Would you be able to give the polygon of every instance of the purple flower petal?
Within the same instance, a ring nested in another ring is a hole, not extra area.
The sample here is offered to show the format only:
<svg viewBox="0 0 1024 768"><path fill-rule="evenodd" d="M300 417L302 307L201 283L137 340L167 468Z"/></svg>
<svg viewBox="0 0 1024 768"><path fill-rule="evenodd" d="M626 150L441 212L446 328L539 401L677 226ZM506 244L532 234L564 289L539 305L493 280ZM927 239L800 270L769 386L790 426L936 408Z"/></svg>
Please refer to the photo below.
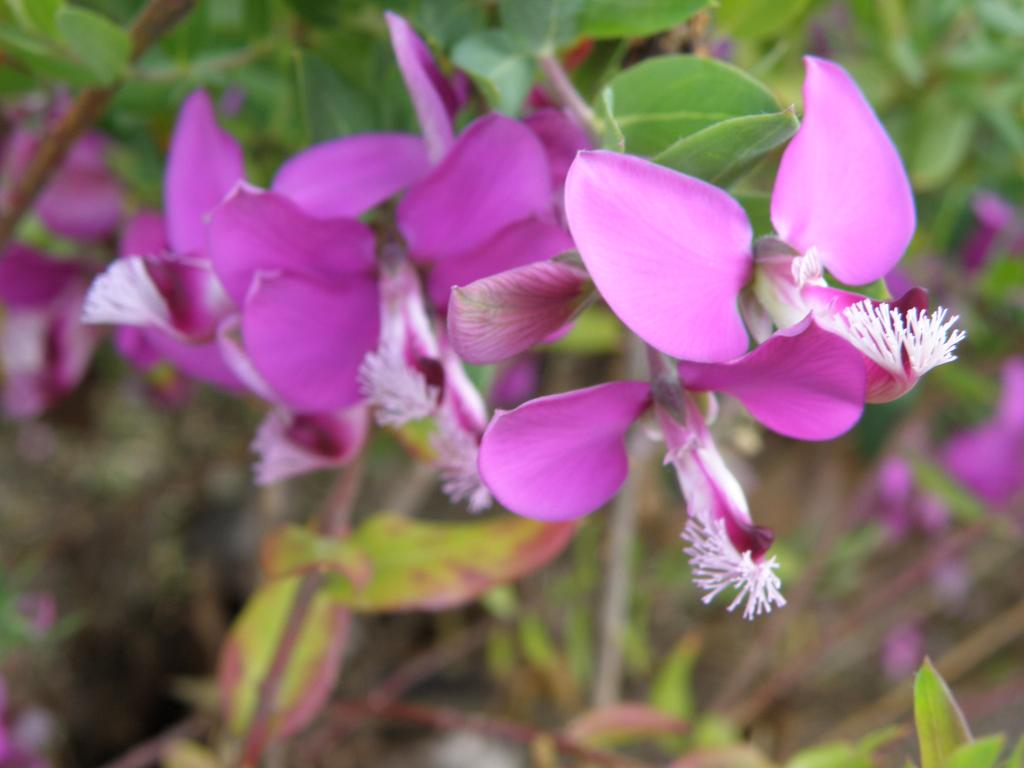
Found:
<svg viewBox="0 0 1024 768"><path fill-rule="evenodd" d="M122 207L122 192L120 184L107 166L104 155L106 143L102 135L92 131L74 144L66 159L36 202L36 208L42 220L53 232L67 237L85 240L100 239L114 230L120 219Z"/></svg>
<svg viewBox="0 0 1024 768"><path fill-rule="evenodd" d="M1024 489L1024 357L1011 357L1004 364L1002 374L1002 390L1000 400L992 419L988 422L954 436L947 441L941 450L942 462L955 478L991 504L1004 505Z"/></svg>
<svg viewBox="0 0 1024 768"><path fill-rule="evenodd" d="M822 440L834 438L850 429L858 420L863 410L865 395L865 368L861 354L842 338L823 330L808 317L799 324L777 333L751 352L732 362L719 364L679 363L679 373L687 389L725 392L739 399L759 421L781 434L803 440Z"/></svg>
<svg viewBox="0 0 1024 768"><path fill-rule="evenodd" d="M1024 489L1024 433L1005 429L996 423L988 423L956 435L947 441L941 451L942 463L954 478L990 504L998 506L1006 504Z"/></svg>
<svg viewBox="0 0 1024 768"><path fill-rule="evenodd" d="M803 253L815 247L823 264L841 281L850 284L866 284L886 275L900 260L912 237L916 226L913 194L897 150L855 82L843 68L833 62L805 56L804 121L783 155L771 201L771 219L781 238Z"/></svg>
<svg viewBox="0 0 1024 768"><path fill-rule="evenodd" d="M498 500L511 511L526 517L548 521L573 519L592 512L614 496L628 475L628 461L624 441L627 430L649 404L649 386L642 382L612 382L580 390L535 399L511 411L498 411L488 427L480 445L479 468L484 482Z"/></svg>
<svg viewBox="0 0 1024 768"><path fill-rule="evenodd" d="M369 432L369 410L363 405L359 405L336 414L292 414L278 409L269 413L261 425L251 447L259 456L254 468L257 485L266 485L313 471L344 465L350 461L359 453Z"/></svg>
<svg viewBox="0 0 1024 768"><path fill-rule="evenodd" d="M451 117L456 101L455 95L439 70L427 46L405 19L394 13L386 12L385 16L396 58L421 127L430 160L436 164L447 152L455 141Z"/></svg>
<svg viewBox="0 0 1024 768"><path fill-rule="evenodd" d="M1003 365L1002 374L1002 391L996 414L997 420L1008 428L1019 431L1024 432L1024 357L1009 357Z"/></svg>
<svg viewBox="0 0 1024 768"><path fill-rule="evenodd" d="M324 218L358 216L424 177L430 169L423 142L418 136L380 133L348 137L318 144L294 156L281 167L274 180L272 189L293 201L308 214Z"/></svg>
<svg viewBox="0 0 1024 768"><path fill-rule="evenodd" d="M114 261L93 282L86 300L82 320L91 324L104 323L158 328L187 343L204 343L212 340L222 318L234 309L207 260L164 252L147 256L124 256Z"/></svg>
<svg viewBox="0 0 1024 768"><path fill-rule="evenodd" d="M552 201L549 169L543 147L530 130L517 121L498 115L488 115L473 122L463 133L444 159L431 174L410 189L399 205L397 213L398 224L413 258L423 261L435 261L472 250L513 222L550 212Z"/></svg>
<svg viewBox="0 0 1024 768"><path fill-rule="evenodd" d="M227 365L216 340L200 343L191 343L180 340L160 330L152 328L132 329L138 332L134 337L121 334L127 328L120 328L118 336L118 344L120 352L138 367L147 370L160 361L167 362L180 372L193 379L214 385L231 392L239 392L243 390L242 384L231 368Z"/></svg>
<svg viewBox="0 0 1024 768"><path fill-rule="evenodd" d="M0 254L0 301L11 307L22 308L38 308L50 304L76 281L84 277L81 267L74 263L53 259L30 247L13 243Z"/></svg>
<svg viewBox="0 0 1024 768"><path fill-rule="evenodd" d="M541 342L569 322L586 296L589 279L585 272L570 265L552 261L543 261L506 271L453 290L448 313L448 332L452 345L463 359L474 364L496 363L514 356Z"/></svg>
<svg viewBox="0 0 1024 768"><path fill-rule="evenodd" d="M674 357L710 362L727 360L743 353L749 344L736 300L752 271L751 227L741 206L727 194L706 183L639 158L608 152L580 152L566 181L566 212L573 238L600 293L624 323L651 345Z"/></svg>
<svg viewBox="0 0 1024 768"><path fill-rule="evenodd" d="M194 91L181 108L171 141L164 184L164 205L168 240L173 250L182 254L201 251L205 242L206 217L244 177L244 162L241 148L234 138L219 128L210 97L203 91Z"/></svg>
<svg viewBox="0 0 1024 768"><path fill-rule="evenodd" d="M362 223L348 218L321 219L311 216L280 194L240 188L214 211L209 230L209 250L216 272L228 293L239 305L243 304L257 271L279 270L329 281L343 280L355 273L373 270L375 241L372 231Z"/></svg>
<svg viewBox="0 0 1024 768"><path fill-rule="evenodd" d="M121 234L118 251L121 256L161 254L169 250L163 216L159 211L145 210L139 212L129 220Z"/></svg>
<svg viewBox="0 0 1024 768"><path fill-rule="evenodd" d="M37 416L75 388L84 376L99 338L95 329L83 325L79 320L85 288L85 280L68 283L59 295L42 307L11 309L5 317L0 332L0 368L4 370L3 409L11 418L31 418Z"/></svg>
<svg viewBox="0 0 1024 768"><path fill-rule="evenodd" d="M333 287L299 277L269 273L258 275L251 294L244 308L242 329L245 347L257 371L291 409L306 412L328 412L352 405L360 399L357 371L365 355L376 346L380 327L379 293L377 283L372 275L353 274Z"/></svg>
<svg viewBox="0 0 1024 768"><path fill-rule="evenodd" d="M547 154L552 180L552 187L558 189L563 187L568 171L578 152L593 147L588 134L578 123L561 109L540 109L522 120L532 130L541 142Z"/></svg>
<svg viewBox="0 0 1024 768"><path fill-rule="evenodd" d="M515 223L503 229L492 238L471 250L440 261L431 272L428 282L428 291L435 304L442 309L447 306L452 287L467 286L475 281L525 265L548 260L573 248L572 240L564 229L556 224L535 219L527 219Z"/></svg>

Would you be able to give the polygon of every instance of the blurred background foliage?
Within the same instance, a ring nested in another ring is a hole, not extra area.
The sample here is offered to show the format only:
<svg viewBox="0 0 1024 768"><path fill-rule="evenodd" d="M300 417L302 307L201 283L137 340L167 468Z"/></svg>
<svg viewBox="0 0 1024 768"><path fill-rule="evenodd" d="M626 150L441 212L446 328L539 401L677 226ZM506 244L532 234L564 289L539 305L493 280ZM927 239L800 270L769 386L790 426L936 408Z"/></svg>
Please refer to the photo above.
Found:
<svg viewBox="0 0 1024 768"><path fill-rule="evenodd" d="M677 539L684 512L667 476L649 466L640 505L640 534L630 566L634 594L622 638L627 697L671 718L661 723L644 709L603 724L586 719L600 626L597 614L606 570L604 516L590 517L558 564L455 612L359 618L353 625L338 695L359 698L426 656L434 666L412 691L421 700L551 727L567 724L582 741L621 745L652 761L713 747L679 766L762 766L774 759L791 768L902 765L913 748L910 723L909 674L926 650L962 691L961 704L978 731L1020 736L1024 722L1024 620L1020 606L1021 503L999 512L953 480L935 461L943 437L990 417L999 395L998 369L1008 356L1024 352L1024 218L1024 5L1014 0L350 0L205 0L134 65L125 28L140 6L136 0L6 0L0 4L0 98L11 107L39 94L123 82L98 126L113 139L110 159L133 208L159 206L165 148L178 106L190 90L206 87L217 97L224 125L245 146L250 181L265 185L283 159L314 142L365 131L415 130L415 120L388 42L381 10L401 12L423 33L447 70L466 70L476 87L462 120L491 108L518 115L537 76L536 54L563 53L579 89L603 118L608 142L654 156L690 134L679 127L668 144L622 132L617 123L632 96L666 90L665 75L638 78L630 68L655 55L683 52L730 62L766 85L777 105L756 134L766 142L743 168L710 170L763 223L777 159L801 109L802 54L835 58L855 75L899 147L917 194L919 227L903 270L961 316L969 334L959 363L940 368L897 404L871 407L854 433L829 445L801 445L761 433L740 410L725 404L718 429L750 492L757 519L775 529L792 605L754 626L698 601ZM254 587L258 542L277 522L306 519L327 487L320 476L257 492L250 484L246 444L259 415L252 404L198 389L181 409L154 408L150 387L105 347L84 386L41 422L0 424L1 645L10 701L49 712L55 765L96 765L193 710L211 709L212 670L229 624ZM559 765L544 739L512 747L486 734L452 758L457 727L445 736L405 727L355 727L338 746L326 718L291 745L287 765ZM543 391L561 391L620 370L623 334L599 306L544 354ZM379 432L372 447L369 484L361 510L414 506L422 517L458 517L391 437ZM949 528L892 536L877 497L877 470L892 455L910 461L918 493L938 497L955 520ZM996 193L1014 213L982 264L969 270L964 251L980 225L976 202L982 192ZM102 263L110 257L111 242L82 247L60 240L30 216L18 236L52 252ZM38 631L23 596L50 595L60 619ZM173 765L215 765L210 756L183 748ZM688 169L685 145L663 162ZM902 647L912 663L885 661Z"/></svg>

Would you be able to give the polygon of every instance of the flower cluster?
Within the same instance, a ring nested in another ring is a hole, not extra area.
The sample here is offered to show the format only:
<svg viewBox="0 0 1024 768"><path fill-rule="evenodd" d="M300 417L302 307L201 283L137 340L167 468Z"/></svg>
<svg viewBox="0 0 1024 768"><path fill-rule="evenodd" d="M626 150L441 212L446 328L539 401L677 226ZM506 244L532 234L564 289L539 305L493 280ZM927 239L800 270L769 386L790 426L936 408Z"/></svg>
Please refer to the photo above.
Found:
<svg viewBox="0 0 1024 768"><path fill-rule="evenodd" d="M450 497L478 511L492 503L476 472L477 447L488 418L485 403L452 349L442 320L451 287L530 262L547 260L573 247L556 202L580 129L558 110L541 110L532 115L538 126L494 114L478 118L456 136L453 119L465 96L465 78L446 79L411 26L398 15L386 15L394 50L423 134L380 133L351 136L315 145L284 162L266 190L247 183L242 148L217 122L213 104L205 92L193 92L182 107L171 140L164 183L164 212L146 211L134 217L121 238L120 257L92 284L82 313L86 323L116 324L119 351L142 370L165 363L189 377L262 398L272 407L254 439L256 482L266 483L351 461L367 439L371 414L435 464ZM397 197L393 220L383 215L382 205Z"/></svg>
<svg viewBox="0 0 1024 768"><path fill-rule="evenodd" d="M494 417L482 439L480 473L498 500L516 513L547 520L574 518L592 511L614 496L628 474L625 434L635 421L650 413L687 503L689 519L683 531L696 582L709 601L729 587L737 590L729 610L741 606L747 619L783 604L770 531L753 524L743 492L714 445L708 426L715 413L714 392L736 396L764 426L794 439L821 440L836 437L855 425L866 402L884 402L903 395L929 369L950 361L964 335L943 307L929 313L926 292L914 288L895 301L881 301L829 283L825 272L847 285L865 285L882 279L895 267L915 232L912 191L895 148L853 80L835 63L808 57L806 63L803 124L783 155L770 205L776 235L755 240L743 207L721 189L643 159L604 151L579 153L568 174L564 203L570 231L586 271L559 261L523 268L457 290L449 323L458 349L470 359L492 361L517 352L557 330L587 301L588 278L618 317L650 347L651 382L618 382L534 400Z"/></svg>
<svg viewBox="0 0 1024 768"><path fill-rule="evenodd" d="M6 312L0 339L0 366L3 370L2 409L8 417L19 419L36 417L74 389L84 376L99 337L95 331L79 324L82 301L92 272L84 261L63 259L22 243L12 244L0 254L0 301ZM37 200L33 211L50 234L66 239L77 254L113 233L121 220L122 189L106 163L106 141L100 133L88 132L71 146L67 155ZM17 179L22 175L39 146L43 128L56 120L67 107L66 99L60 97L50 104L27 100L5 111L4 117L14 125L0 148L0 209L9 205Z"/></svg>
<svg viewBox="0 0 1024 768"><path fill-rule="evenodd" d="M371 417L436 467L448 496L476 512L496 499L514 513L543 520L567 520L589 513L614 496L629 472L624 436L639 419L663 444L689 510L682 536L706 601L734 587L732 605L750 619L783 604L770 530L754 524L742 490L710 434L718 393L738 398L763 425L790 438L825 441L853 427L867 402L886 402L904 394L931 368L950 361L964 335L943 307L932 311L921 288L886 301L850 288L879 282L897 265L915 230L914 198L896 150L858 87L841 66L807 58L803 123L782 157L770 206L775 235L756 239L743 207L724 190L638 157L591 149L587 128L534 93L536 109L522 120L486 113L457 131L455 117L467 98L468 80L458 73L448 78L406 20L386 14L392 46L421 129L421 134L379 133L348 136L311 147L283 162L266 190L248 182L241 145L218 125L212 100L201 90L187 97L173 131L164 181L163 211L140 211L121 233L119 258L94 280L83 302L80 275L21 250L0 262L0 269L29 271L40 279L0 280L8 305L34 308L7 323L34 325L16 338L49 340L4 351L15 384L24 371L22 412L38 410L46 392L66 390L84 368L79 349L60 334L87 334L72 321L80 304L87 324L115 324L119 351L142 371L161 365L235 393L255 395L271 407L253 442L257 482L264 483L351 461L368 437ZM562 333L597 296L648 346L651 374L648 381L620 381L536 399L492 416L464 365L520 361L533 345ZM67 358L43 367L40 350Z"/></svg>

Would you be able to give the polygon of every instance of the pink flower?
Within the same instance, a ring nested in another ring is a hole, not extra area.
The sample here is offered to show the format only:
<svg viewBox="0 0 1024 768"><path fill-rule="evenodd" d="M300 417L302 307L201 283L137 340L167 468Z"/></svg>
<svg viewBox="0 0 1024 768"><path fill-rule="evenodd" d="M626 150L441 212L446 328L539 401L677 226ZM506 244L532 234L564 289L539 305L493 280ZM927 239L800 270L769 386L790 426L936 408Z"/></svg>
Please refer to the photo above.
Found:
<svg viewBox="0 0 1024 768"><path fill-rule="evenodd" d="M996 506L1005 506L1024 490L1024 357L1011 357L1003 364L1001 397L995 412L988 421L951 437L940 449L941 461L954 478L989 503Z"/></svg>
<svg viewBox="0 0 1024 768"><path fill-rule="evenodd" d="M14 418L31 418L39 415L75 388L83 378L98 340L97 331L80 325L79 318L88 282L88 272L78 264L53 259L36 250L15 243L0 254L0 302L7 306L0 333L0 364L4 370L3 407L6 414Z"/></svg>
<svg viewBox="0 0 1024 768"><path fill-rule="evenodd" d="M552 171L544 145L526 124L497 114L486 115L472 122L457 138L454 133L451 110L444 79L423 42L408 23L395 13L385 14L398 63L418 117L432 166L426 177L411 186L397 208L397 223L411 258L418 263L432 266L427 292L439 307L446 307L450 288L530 262L547 259L572 248L571 239L555 219ZM553 143L564 143L563 134L547 125Z"/></svg>
<svg viewBox="0 0 1024 768"><path fill-rule="evenodd" d="M135 364L146 370L164 359L192 377L232 389L240 389L239 381L221 359L216 340L218 325L235 307L214 273L206 244L206 217L244 175L242 152L236 141L218 127L210 99L203 91L196 91L184 103L172 135L164 185L164 214L146 211L134 216L121 237L120 256L93 283L83 309L83 322L118 324L118 346Z"/></svg>
<svg viewBox="0 0 1024 768"><path fill-rule="evenodd" d="M1002 248L1018 254L1024 253L1024 224L1017 212L1008 202L992 192L980 192L974 198L972 206L976 221L975 228L965 244L963 256L965 266L968 272L977 272Z"/></svg>
<svg viewBox="0 0 1024 768"><path fill-rule="evenodd" d="M667 461L675 466L690 518L684 532L698 585L705 589L708 601L732 584L740 591L731 607L746 603L744 615L751 618L782 602L773 558L766 558L771 533L753 526L743 493L718 453L692 393L718 391L738 397L763 424L788 436L815 440L832 438L852 427L863 409L864 377L862 358L843 339L822 330L809 317L797 326L777 333L754 351L726 363L679 363L678 373L667 371L656 376L652 385L638 381L616 382L532 400L511 411L498 411L484 434L480 447L479 472L498 501L517 514L541 520L566 520L588 514L612 498L625 480L629 468L624 439L629 428L654 404Z"/></svg>
<svg viewBox="0 0 1024 768"><path fill-rule="evenodd" d="M752 243L752 228L741 206L727 194L706 183L637 158L606 152L581 152L569 173L566 190L566 212L575 243L597 288L616 314L645 341L673 357L704 362L723 361L743 352L749 343L744 319L762 339L773 323L781 329L801 320L811 311L825 328L848 339L879 370L867 392L870 401L886 400L907 390L928 369L953 359L952 351L963 337L942 308L930 315L915 294L912 307L890 303L873 303L856 294L827 287L824 268L847 284L862 285L883 277L898 263L914 232L915 220L912 192L896 150L855 83L839 65L807 56L804 122L783 156L772 197L771 216L779 237Z"/></svg>
<svg viewBox="0 0 1024 768"><path fill-rule="evenodd" d="M431 420L433 424L430 440L431 458L441 477L443 489L454 502L467 501L471 511L480 511L491 504L490 493L481 481L477 468L477 447L486 423L486 409L481 396L467 375L461 361L449 344L443 328L432 322L423 300L423 291L417 274L410 263L401 260L386 268L382 277L382 295L381 339L379 347L367 355L360 370L360 382L363 393L374 410L377 422L395 430L415 422Z"/></svg>
<svg viewBox="0 0 1024 768"><path fill-rule="evenodd" d="M75 142L35 202L34 208L47 228L58 235L86 242L102 239L114 231L121 219L123 190L106 162L108 142L98 131L89 131ZM15 124L0 153L0 206L5 206L15 181L24 171L40 146L42 126L32 125L38 118L30 107L14 116ZM58 98L49 110L50 121L66 108L67 100Z"/></svg>

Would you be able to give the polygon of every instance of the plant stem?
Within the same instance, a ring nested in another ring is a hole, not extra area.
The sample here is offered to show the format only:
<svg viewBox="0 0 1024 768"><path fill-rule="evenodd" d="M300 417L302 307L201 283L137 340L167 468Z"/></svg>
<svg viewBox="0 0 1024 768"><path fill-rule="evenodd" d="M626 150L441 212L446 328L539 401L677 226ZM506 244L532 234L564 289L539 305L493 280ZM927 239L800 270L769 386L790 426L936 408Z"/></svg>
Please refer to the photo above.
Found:
<svg viewBox="0 0 1024 768"><path fill-rule="evenodd" d="M61 163L74 142L104 112L121 83L116 82L108 86L84 90L45 136L24 171L16 181L10 195L10 204L0 215L0 249L6 246L22 217L30 207ZM133 22L130 31L132 46L131 61L137 61L144 51L189 13L197 0L150 0Z"/></svg>
<svg viewBox="0 0 1024 768"><path fill-rule="evenodd" d="M551 54L539 56L539 64L555 95L562 104L591 135L591 139L597 136L596 124L596 117L593 111L577 90L556 56Z"/></svg>
<svg viewBox="0 0 1024 768"><path fill-rule="evenodd" d="M528 745L548 738L559 753L579 759L589 764L614 768L650 768L648 763L614 753L587 747L563 734L545 731L513 721L475 714L467 714L450 708L430 707L410 703L394 702L377 705L362 701L337 702L330 711L337 716L345 718L378 718L421 725L442 730L463 729Z"/></svg>
<svg viewBox="0 0 1024 768"><path fill-rule="evenodd" d="M600 643L593 692L593 702L596 707L607 706L620 700L623 679L623 655L625 635L628 624L633 552L635 546L637 509L643 478L638 469L646 464L651 454L652 444L640 430L635 430L629 439L627 450L631 465L628 477L612 506L605 559L606 568L600 616ZM632 333L628 338L626 353L626 366L629 378L642 377L646 346Z"/></svg>
<svg viewBox="0 0 1024 768"><path fill-rule="evenodd" d="M267 672L260 685L256 708L242 742L240 766L255 766L269 740L277 697L293 652L324 577L322 573L314 571L305 574L301 579ZM364 475L365 462L362 454L342 470L326 502L322 517L321 530L327 536L342 536L347 533L355 501Z"/></svg>

